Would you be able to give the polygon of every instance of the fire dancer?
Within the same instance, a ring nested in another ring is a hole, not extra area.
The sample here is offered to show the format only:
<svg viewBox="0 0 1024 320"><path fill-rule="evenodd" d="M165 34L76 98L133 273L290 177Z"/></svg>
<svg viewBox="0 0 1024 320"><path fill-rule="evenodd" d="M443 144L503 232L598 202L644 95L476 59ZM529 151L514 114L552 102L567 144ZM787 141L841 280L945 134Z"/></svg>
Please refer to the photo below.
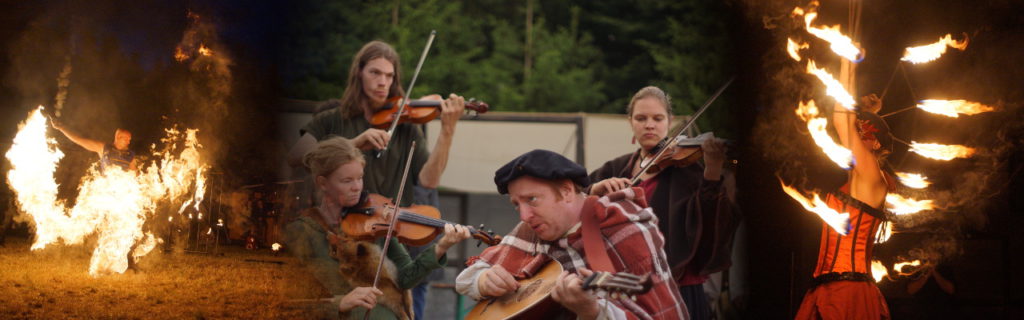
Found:
<svg viewBox="0 0 1024 320"><path fill-rule="evenodd" d="M346 212L366 199L368 193L363 187L365 159L360 151L347 139L337 137L318 142L316 149L306 155L304 161L315 177L315 182L322 197L320 206L304 210L298 218L286 227L286 244L301 261L312 271L314 276L334 295L332 302L343 315L361 318L363 313L370 309L372 319L408 319L409 315L402 299L402 294L389 294L385 287L388 282L387 275L382 275L382 288L356 287L354 283L364 279L354 279L369 270L371 281L378 261L361 255L346 256L353 251L343 249L365 245L345 237L340 227L341 219ZM468 230L463 226L455 226L448 224L443 235L437 242L415 258L411 258L403 245L393 240L387 253L387 259L397 267L397 274L390 276L403 293L417 284L433 270L444 266L447 262L446 251L453 245L470 237ZM332 243L338 246L337 255L332 255ZM339 270L351 270L343 275ZM382 239L374 247L382 245Z"/></svg>
<svg viewBox="0 0 1024 320"><path fill-rule="evenodd" d="M846 236L841 234L827 224L823 224L818 262L814 272L813 286L806 294L797 315L796 319L889 319L888 307L871 274L871 261L875 239L880 226L887 218L883 210L886 194L894 188L895 178L889 174L885 159L893 147L888 125L876 114L881 108L881 100L873 94L861 98L859 111L855 113L835 109L833 116L833 122L842 144L853 152L854 163L847 182L839 191L830 193L826 200L829 206L839 212L848 212L850 221Z"/></svg>
<svg viewBox="0 0 1024 320"><path fill-rule="evenodd" d="M704 166L694 163L684 167L668 167L655 174L643 174L638 187L643 188L646 199L658 218L659 227L666 239L665 248L674 277L692 319L710 319L712 315L708 299L703 289L703 285L713 273L725 270L730 266L733 237L738 225L739 216L733 211L722 182L725 157L725 145L720 139L707 139L702 146ZM652 149L667 136L673 115L670 96L657 87L649 86L638 91L632 98L627 110L628 121L633 133L633 140L641 146L637 151L611 160L590 174L591 181L597 181L590 189L590 194L599 196L631 187L630 179L641 170L641 160L652 155Z"/></svg>
<svg viewBox="0 0 1024 320"><path fill-rule="evenodd" d="M607 318L686 319L686 307L672 278L662 246L664 239L655 224L655 215L647 206L642 188L626 188L600 198L586 195L583 191L589 184L586 169L553 151L535 150L518 157L496 171L494 180L500 193L507 194L519 213L521 221L498 245L486 249L482 254L467 261L468 267L456 279L456 288L459 293L475 299L498 297L517 291L519 285L515 280L535 273L544 263L559 263L565 271L558 278L551 294L553 299L582 319L594 319L603 315ZM581 282L595 268L602 268L600 254L580 249L586 245L586 232L595 232L597 238L591 238L607 255L605 270L643 275L649 274L653 282L651 291L637 297L635 301L625 297L603 298L582 289Z"/></svg>
<svg viewBox="0 0 1024 320"><path fill-rule="evenodd" d="M127 171L136 171L136 162L134 158L134 153L129 149L132 136L131 132L122 128L115 129L114 139L112 144L105 143L84 137L65 127L58 121L54 119L51 122L52 127L63 133L68 139L87 150L97 153L100 157L100 166L101 170L105 170L109 166L116 166Z"/></svg>

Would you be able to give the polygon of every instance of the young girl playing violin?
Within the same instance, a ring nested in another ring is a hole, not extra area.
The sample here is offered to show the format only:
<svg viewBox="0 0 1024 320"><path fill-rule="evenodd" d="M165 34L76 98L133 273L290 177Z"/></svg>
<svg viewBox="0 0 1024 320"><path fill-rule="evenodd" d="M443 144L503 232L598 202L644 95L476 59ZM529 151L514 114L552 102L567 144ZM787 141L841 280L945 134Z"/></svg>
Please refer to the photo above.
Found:
<svg viewBox="0 0 1024 320"><path fill-rule="evenodd" d="M739 218L731 209L722 184L722 170L725 160L725 144L719 139L706 139L701 146L705 166L695 162L682 167L669 166L657 172L640 172L643 160L652 157L656 146L667 137L673 114L670 97L658 87L649 86L642 89L634 95L627 109L628 121L633 133L633 139L641 146L638 150L609 161L590 174L590 180L597 182L590 188L590 194L599 196L631 186L631 178L639 174L641 179L638 186L643 188L648 202L659 219L659 228L665 236L665 251L682 296L692 319L710 319L710 308L702 286L709 274L724 270L731 264L731 254L732 240Z"/></svg>
<svg viewBox="0 0 1024 320"><path fill-rule="evenodd" d="M331 300L344 318L348 317L361 319L366 310L371 310L371 319L407 319L411 316L404 301L386 301L382 300L402 300L401 296L387 295L382 290L366 286L355 286L353 277L368 270L372 279L378 260L368 258L364 254L366 246L379 246L383 244L383 239L375 243L357 243L343 234L340 225L343 215L361 203L368 195L363 188L364 166L365 161L361 152L347 139L336 137L319 142L316 148L304 157L304 162L315 177L315 183L322 197L319 207L305 209L298 218L286 227L286 239L288 247L312 272L314 276L335 297ZM389 278L394 280L401 291L407 291L418 283L433 270L446 265L446 249L470 236L466 227L448 224L442 237L433 245L414 258L410 257L404 246L393 239L386 254L388 262L393 264L396 274L382 277L382 284ZM345 275L339 270L347 270Z"/></svg>

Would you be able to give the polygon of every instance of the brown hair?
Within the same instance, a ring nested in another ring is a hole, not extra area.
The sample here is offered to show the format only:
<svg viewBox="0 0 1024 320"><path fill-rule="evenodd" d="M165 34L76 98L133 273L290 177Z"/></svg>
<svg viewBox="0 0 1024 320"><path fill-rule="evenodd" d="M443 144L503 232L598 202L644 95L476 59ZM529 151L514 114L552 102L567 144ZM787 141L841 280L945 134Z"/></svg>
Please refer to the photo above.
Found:
<svg viewBox="0 0 1024 320"><path fill-rule="evenodd" d="M557 179L555 180L543 180L551 189L554 192L556 200L560 201L564 199L560 193L560 189L567 180L572 184L574 193L583 192L584 188L579 184L574 182L570 179Z"/></svg>
<svg viewBox="0 0 1024 320"><path fill-rule="evenodd" d="M671 103L671 98L669 95L659 88L654 86L648 86L641 89L636 93L635 93L627 107L627 116L631 117L634 110L634 105L638 100L646 98L655 98L665 106L668 115L670 118L673 114Z"/></svg>
<svg viewBox="0 0 1024 320"><path fill-rule="evenodd" d="M328 176L339 167L352 161L358 161L365 164L365 160L362 153L354 146L350 140L340 137L334 137L319 142L314 150L306 154L303 158L303 162L306 167L310 169L314 176Z"/></svg>
<svg viewBox="0 0 1024 320"><path fill-rule="evenodd" d="M361 106L368 100L363 91L363 85L360 75L362 70L369 61L379 58L383 58L389 61L394 67L394 72L393 81L388 95L390 97L403 95L403 90L400 83L401 76L400 67L400 59L398 53L388 44L384 42L375 40L367 43L356 53L351 64L347 81L347 86L341 97L341 108L342 116L346 119L350 119L363 115L364 111Z"/></svg>

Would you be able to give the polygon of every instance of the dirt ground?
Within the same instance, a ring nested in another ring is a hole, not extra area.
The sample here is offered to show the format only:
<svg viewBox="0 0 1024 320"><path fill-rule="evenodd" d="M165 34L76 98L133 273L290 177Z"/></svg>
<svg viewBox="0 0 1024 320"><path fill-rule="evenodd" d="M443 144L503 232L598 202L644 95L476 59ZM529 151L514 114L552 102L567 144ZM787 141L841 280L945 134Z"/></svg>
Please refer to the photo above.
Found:
<svg viewBox="0 0 1024 320"><path fill-rule="evenodd" d="M221 254L164 253L158 249L141 259L138 272L130 270L123 274L108 275L95 278L88 276L90 249L84 246L51 246L42 250L30 251L30 239L8 238L5 246L0 247L0 319L88 319L92 318L115 319L219 319L223 318L298 319L331 317L330 305L322 303L298 302L293 300L327 297L327 293L303 267L286 252L276 256L268 249L252 251L233 246L220 246Z"/></svg>

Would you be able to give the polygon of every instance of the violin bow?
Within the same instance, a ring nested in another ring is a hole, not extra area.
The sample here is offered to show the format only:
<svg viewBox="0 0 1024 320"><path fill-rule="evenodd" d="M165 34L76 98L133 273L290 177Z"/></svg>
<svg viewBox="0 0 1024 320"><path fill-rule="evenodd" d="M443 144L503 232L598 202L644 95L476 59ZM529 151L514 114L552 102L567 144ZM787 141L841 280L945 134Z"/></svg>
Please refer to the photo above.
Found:
<svg viewBox="0 0 1024 320"><path fill-rule="evenodd" d="M398 193L395 199L390 221L381 253L373 283L373 288L377 289L384 261L387 257L387 252L393 235L394 229L398 219L398 209L400 205L401 197L403 196L404 190L411 164L411 160L415 152L416 143L414 140L411 144L410 151L405 166ZM371 312L368 308L363 319L367 320Z"/></svg>
<svg viewBox="0 0 1024 320"><path fill-rule="evenodd" d="M670 146L674 145L680 138L686 130L690 128L702 114L731 84L735 79L735 77L731 77L728 81L713 94L704 104L700 109L691 116L689 120L679 131L664 147L659 150L655 156L651 158L651 160L660 158ZM643 165L641 169L631 180L631 185L636 185L639 181L640 177L657 161L649 161L647 164Z"/></svg>
<svg viewBox="0 0 1024 320"><path fill-rule="evenodd" d="M431 47L433 41L436 35L436 30L432 30L429 36L425 47L419 59L409 86L409 88L400 100L397 112L387 132L389 137L391 137L398 124L405 107L408 97L411 93L413 89L426 57ZM390 138L387 144L380 151L376 153L376 157L379 158L387 151L390 143Z"/></svg>

